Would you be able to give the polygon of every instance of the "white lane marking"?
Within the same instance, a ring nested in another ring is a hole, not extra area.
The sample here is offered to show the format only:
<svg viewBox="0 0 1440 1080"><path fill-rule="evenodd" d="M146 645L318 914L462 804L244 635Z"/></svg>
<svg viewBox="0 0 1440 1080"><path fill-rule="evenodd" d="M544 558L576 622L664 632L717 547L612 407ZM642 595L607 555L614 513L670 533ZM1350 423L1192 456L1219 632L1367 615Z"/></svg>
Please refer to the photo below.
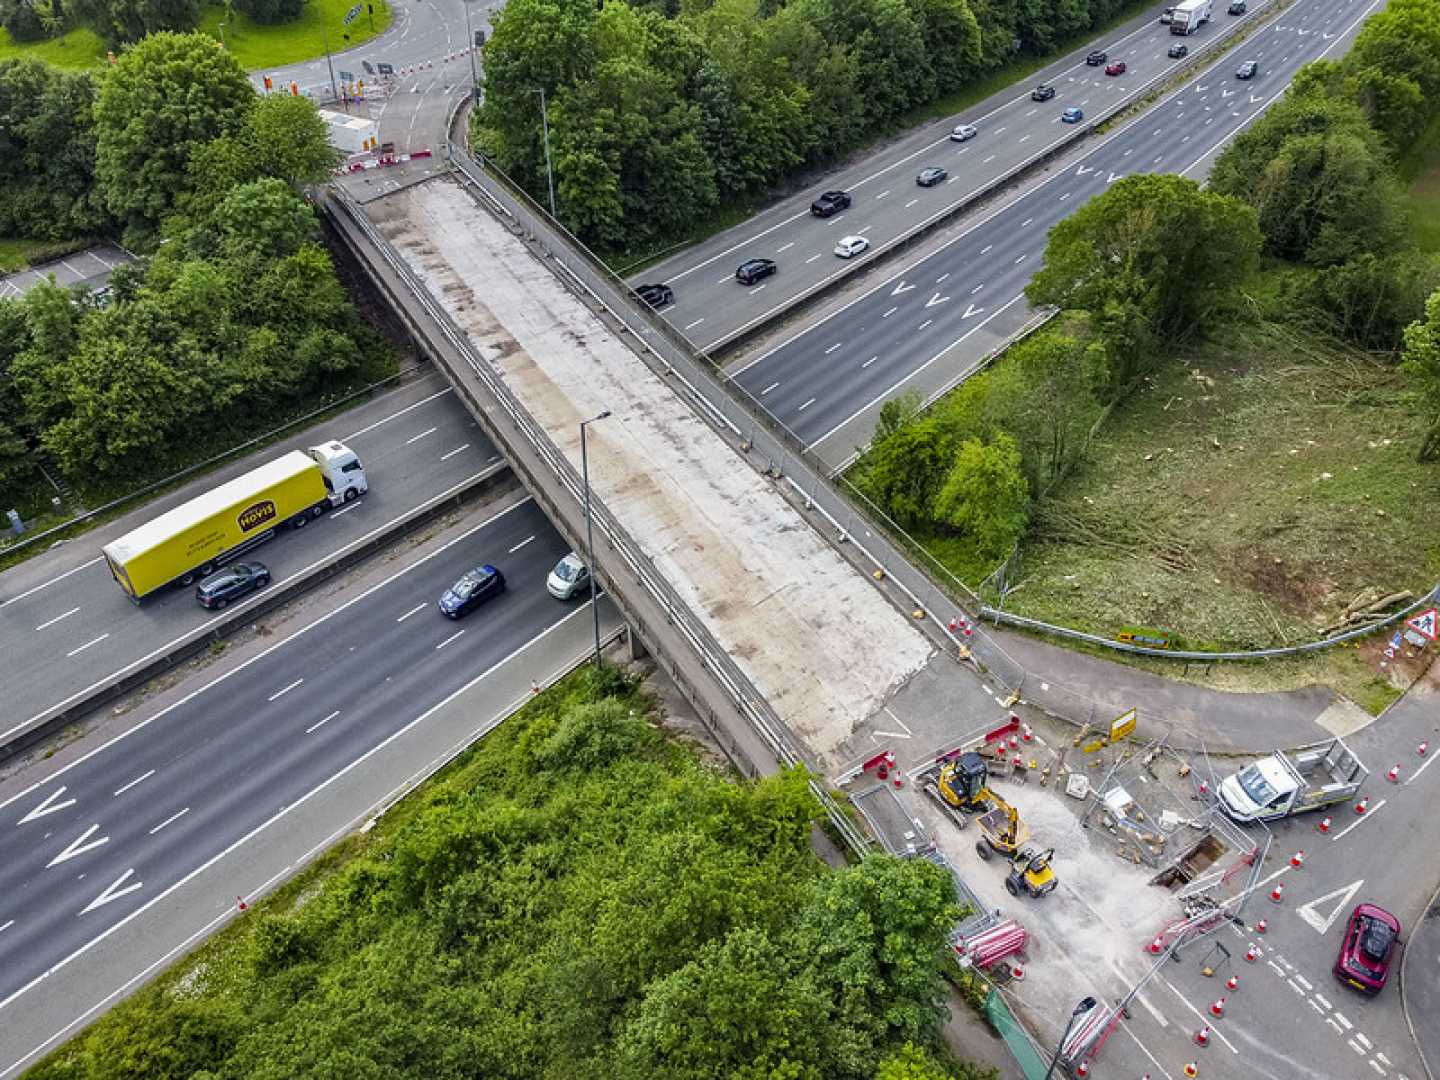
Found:
<svg viewBox="0 0 1440 1080"><path fill-rule="evenodd" d="M1022 254L1014 260L1014 265L1017 265L1023 261L1028 257L1028 253L1024 253L1026 254Z"/></svg>
<svg viewBox="0 0 1440 1080"><path fill-rule="evenodd" d="M43 630L78 612L82 609L78 606L64 613L34 627L35 631Z"/></svg>
<svg viewBox="0 0 1440 1080"><path fill-rule="evenodd" d="M1297 982L1308 992L1313 989L1313 984L1312 984L1302 976L1297 974L1294 977Z"/></svg>
<svg viewBox="0 0 1440 1080"><path fill-rule="evenodd" d="M1062 202L1067 200L1071 197L1071 193L1068 192L1061 195L1058 201Z"/></svg>
<svg viewBox="0 0 1440 1080"><path fill-rule="evenodd" d="M882 318L887 318L898 310L898 306L893 306L882 314Z"/></svg>
<svg viewBox="0 0 1440 1080"><path fill-rule="evenodd" d="M117 797L156 773L156 769L151 769L133 780L123 785L112 793L112 797Z"/></svg>
<svg viewBox="0 0 1440 1080"><path fill-rule="evenodd" d="M1346 1031L1351 1030L1353 1026L1349 1020L1342 1014L1337 1011L1334 1013L1334 1017L1342 1024Z"/></svg>
<svg viewBox="0 0 1440 1080"><path fill-rule="evenodd" d="M536 536L532 534L509 549L507 554L514 554L535 540Z"/></svg>
<svg viewBox="0 0 1440 1080"><path fill-rule="evenodd" d="M864 369L870 367L878 358L878 354L877 356L873 356L861 364L861 368Z"/></svg>
<svg viewBox="0 0 1440 1080"><path fill-rule="evenodd" d="M876 199L882 199L890 194L890 188L885 191L880 193L875 196Z"/></svg>
<svg viewBox="0 0 1440 1080"><path fill-rule="evenodd" d="M728 275L718 280L717 284L723 285L732 280L734 275Z"/></svg>
<svg viewBox="0 0 1440 1080"><path fill-rule="evenodd" d="M1004 125L996 128L994 132L997 135L1002 133L1008 128Z"/></svg>
<svg viewBox="0 0 1440 1080"><path fill-rule="evenodd" d="M318 722L305 729L305 733L308 734L313 732L339 715L339 709L331 713Z"/></svg>
<svg viewBox="0 0 1440 1080"><path fill-rule="evenodd" d="M993 248L993 244L989 244L980 250L979 254L982 255L986 254Z"/></svg>
<svg viewBox="0 0 1440 1080"><path fill-rule="evenodd" d="M435 647L437 651L443 648L465 634L465 630L461 629L454 634L438 643Z"/></svg>
<svg viewBox="0 0 1440 1080"><path fill-rule="evenodd" d="M992 154L988 158L983 159L982 164L987 164L994 160L996 156Z"/></svg>
<svg viewBox="0 0 1440 1080"><path fill-rule="evenodd" d="M1300 987L1293 977L1287 979L1288 985L1299 995L1305 998L1306 991Z"/></svg>
<svg viewBox="0 0 1440 1080"><path fill-rule="evenodd" d="M439 460L443 462L459 454L469 448L470 444L466 443L442 455Z"/></svg>
<svg viewBox="0 0 1440 1080"><path fill-rule="evenodd" d="M410 617L425 609L429 606L428 603L421 603L403 614L396 619L397 623L403 622Z"/></svg>
<svg viewBox="0 0 1440 1080"><path fill-rule="evenodd" d="M1324 996L1317 992L1312 995L1323 1007L1325 1010L1329 1010L1333 1007L1329 1001Z"/></svg>
<svg viewBox="0 0 1440 1080"><path fill-rule="evenodd" d="M104 561L105 557L101 556L84 563L51 579L50 579L0 603L0 609L22 600L40 591L49 586L67 578L79 572Z"/></svg>
<svg viewBox="0 0 1440 1080"><path fill-rule="evenodd" d="M942 284L950 276L950 272L946 272L938 277L935 282L936 285Z"/></svg>
<svg viewBox="0 0 1440 1080"><path fill-rule="evenodd" d="M1033 217L1027 218L1021 223L1020 227L1022 228L1026 227L1034 221Z"/></svg>
<svg viewBox="0 0 1440 1080"><path fill-rule="evenodd" d="M96 823L74 840L59 854L46 864L46 869L51 868L72 858L101 846L109 841L108 835L88 843L84 842L99 829L100 825Z"/></svg>
<svg viewBox="0 0 1440 1080"><path fill-rule="evenodd" d="M1386 1070L1379 1065L1376 1060L1372 1058L1367 1062L1378 1075L1383 1076L1387 1076Z"/></svg>
<svg viewBox="0 0 1440 1080"><path fill-rule="evenodd" d="M867 225L857 231L860 236L868 232L873 228L873 224L871 225Z"/></svg>
<svg viewBox="0 0 1440 1080"><path fill-rule="evenodd" d="M186 807L171 816L149 830L149 835L154 835L164 828L189 812L190 808Z"/></svg>
<svg viewBox="0 0 1440 1080"><path fill-rule="evenodd" d="M1435 759L1437 755L1431 755L1402 783L1407 786L1413 781L1418 778Z"/></svg>
<svg viewBox="0 0 1440 1080"><path fill-rule="evenodd" d="M1349 832L1374 816L1386 804L1387 800L1383 797L1372 807L1370 807L1368 813L1360 817L1350 825L1338 833L1332 834L1332 840L1339 840Z"/></svg>
<svg viewBox="0 0 1440 1080"><path fill-rule="evenodd" d="M1379 1062L1388 1067L1393 1066L1393 1064L1386 1056L1383 1052L1376 1051L1374 1056Z"/></svg>
<svg viewBox="0 0 1440 1080"><path fill-rule="evenodd" d="M270 696L267 701L272 702L300 685L304 682L304 678L302 677L289 684Z"/></svg>
<svg viewBox="0 0 1440 1080"><path fill-rule="evenodd" d="M684 330L688 332L689 331L700 325L705 321L705 317L702 317L693 321L685 326Z"/></svg>
<svg viewBox="0 0 1440 1080"><path fill-rule="evenodd" d="M805 260L805 264L807 265L821 258L821 255L818 253Z"/></svg>
<svg viewBox="0 0 1440 1080"><path fill-rule="evenodd" d="M1367 1052L1363 1047L1359 1045L1355 1039L1351 1038L1348 1042L1348 1045L1358 1054L1362 1056L1366 1056Z"/></svg>
<svg viewBox="0 0 1440 1080"><path fill-rule="evenodd" d="M763 397L778 387L781 384L778 382L774 382L761 391L761 396Z"/></svg>
<svg viewBox="0 0 1440 1080"><path fill-rule="evenodd" d="M1373 1045L1368 1038L1358 1031L1357 1031L1354 1036L1367 1051L1373 1048Z"/></svg>
<svg viewBox="0 0 1440 1080"><path fill-rule="evenodd" d="M829 355L840 348L841 348L843 343L838 342L824 350L824 355Z"/></svg>
<svg viewBox="0 0 1440 1080"><path fill-rule="evenodd" d="M1279 977L1284 978L1285 976L1285 971L1281 966L1272 960L1267 959L1267 963Z"/></svg>
<svg viewBox="0 0 1440 1080"><path fill-rule="evenodd" d="M1339 1025L1333 1017L1326 1017L1326 1023L1330 1025L1337 1033L1343 1037L1344 1031L1340 1024Z"/></svg>
<svg viewBox="0 0 1440 1080"><path fill-rule="evenodd" d="M451 389L447 386L443 389L374 422L367 426L352 432L343 436L340 441L347 444L354 442L359 436L366 434L414 410L422 407L439 398L451 393Z"/></svg>
<svg viewBox="0 0 1440 1080"><path fill-rule="evenodd" d="M912 199L910 202L906 203L904 208L907 209L917 204L919 200L918 199Z"/></svg>
<svg viewBox="0 0 1440 1080"><path fill-rule="evenodd" d="M76 799L72 798L56 805L50 805L67 790L66 786L62 785L38 805L17 822L17 826L30 822L46 815L66 808L76 803Z"/></svg>
<svg viewBox="0 0 1440 1080"><path fill-rule="evenodd" d="M105 640L111 635L107 632L69 652L66 654L67 658L73 657L93 646Z"/></svg>
<svg viewBox="0 0 1440 1080"><path fill-rule="evenodd" d="M432 427L406 440L405 445L410 445L434 433L439 427Z"/></svg>
<svg viewBox="0 0 1440 1080"><path fill-rule="evenodd" d="M331 512L329 517L333 519L343 515L359 507L363 504L364 500L359 497L344 506Z"/></svg>
<svg viewBox="0 0 1440 1080"><path fill-rule="evenodd" d="M776 253L781 254L788 250L794 246L794 241L788 243L777 249Z"/></svg>
<svg viewBox="0 0 1440 1080"><path fill-rule="evenodd" d="M6 922L2 925L0 925L0 933L7 929L14 924L15 920L11 919Z"/></svg>
<svg viewBox="0 0 1440 1080"><path fill-rule="evenodd" d="M1310 998L1306 998L1307 1004L1322 1017L1325 1015L1325 1009L1320 1006L1317 1002Z"/></svg>
<svg viewBox="0 0 1440 1080"><path fill-rule="evenodd" d="M974 295L983 289L985 283L981 284L972 289L970 295Z"/></svg>
<svg viewBox="0 0 1440 1080"><path fill-rule="evenodd" d="M144 883L138 881L123 888L119 888L135 873L134 869L130 868L123 873L79 913L83 915L127 894L140 889Z"/></svg>
<svg viewBox="0 0 1440 1080"><path fill-rule="evenodd" d="M813 397L798 407L797 411L802 412L815 402L816 398Z"/></svg>

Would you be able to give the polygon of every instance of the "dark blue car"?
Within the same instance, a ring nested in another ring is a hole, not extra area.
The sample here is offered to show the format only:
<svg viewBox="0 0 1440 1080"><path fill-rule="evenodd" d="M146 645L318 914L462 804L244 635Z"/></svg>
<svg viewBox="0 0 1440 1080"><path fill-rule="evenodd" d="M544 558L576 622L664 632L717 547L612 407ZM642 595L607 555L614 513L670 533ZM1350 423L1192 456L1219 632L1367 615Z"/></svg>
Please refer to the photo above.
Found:
<svg viewBox="0 0 1440 1080"><path fill-rule="evenodd" d="M500 594L505 589L505 580L502 573L492 565L486 564L465 574L440 597L438 604L439 610L451 619L458 619L490 599Z"/></svg>

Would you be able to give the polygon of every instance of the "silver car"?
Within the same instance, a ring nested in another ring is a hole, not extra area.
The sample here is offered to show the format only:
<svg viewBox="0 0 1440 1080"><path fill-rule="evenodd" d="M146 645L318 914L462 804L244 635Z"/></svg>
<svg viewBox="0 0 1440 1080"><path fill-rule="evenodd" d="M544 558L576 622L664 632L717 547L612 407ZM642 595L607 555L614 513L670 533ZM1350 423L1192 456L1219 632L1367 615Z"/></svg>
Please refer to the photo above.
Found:
<svg viewBox="0 0 1440 1080"><path fill-rule="evenodd" d="M953 129L950 136L951 141L963 142L975 137L978 132L975 126L967 124L960 124Z"/></svg>
<svg viewBox="0 0 1440 1080"><path fill-rule="evenodd" d="M546 582L547 589L551 595L560 600L569 600L589 587L589 571L577 553L571 552L559 561L549 575Z"/></svg>

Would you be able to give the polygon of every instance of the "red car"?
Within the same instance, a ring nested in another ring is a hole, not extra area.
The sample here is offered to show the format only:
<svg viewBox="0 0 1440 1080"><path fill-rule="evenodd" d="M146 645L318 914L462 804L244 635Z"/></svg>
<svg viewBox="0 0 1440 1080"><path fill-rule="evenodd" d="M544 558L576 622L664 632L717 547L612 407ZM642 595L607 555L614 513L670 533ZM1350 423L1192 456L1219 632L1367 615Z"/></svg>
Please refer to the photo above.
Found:
<svg viewBox="0 0 1440 1080"><path fill-rule="evenodd" d="M1126 62L1117 60L1107 65L1104 72L1108 76L1117 76L1125 73L1127 69Z"/></svg>
<svg viewBox="0 0 1440 1080"><path fill-rule="evenodd" d="M1334 968L1335 974L1342 982L1368 995L1378 994L1386 983L1394 955L1400 940L1400 924L1392 914L1375 905L1363 903L1356 906L1348 919L1339 955Z"/></svg>

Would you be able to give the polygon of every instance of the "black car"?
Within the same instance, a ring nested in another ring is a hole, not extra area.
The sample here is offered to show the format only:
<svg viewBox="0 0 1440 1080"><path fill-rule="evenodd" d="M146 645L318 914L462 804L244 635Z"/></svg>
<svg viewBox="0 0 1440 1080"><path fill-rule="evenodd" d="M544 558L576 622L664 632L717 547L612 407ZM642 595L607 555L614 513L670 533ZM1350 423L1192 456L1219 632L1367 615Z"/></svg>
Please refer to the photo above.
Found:
<svg viewBox="0 0 1440 1080"><path fill-rule="evenodd" d="M1231 0L1227 10L1228 14L1236 16L1245 14L1247 10L1247 5L1246 0Z"/></svg>
<svg viewBox="0 0 1440 1080"><path fill-rule="evenodd" d="M1103 51L1096 50L1088 54L1085 61L1088 66L1098 66L1104 64L1108 59L1107 54Z"/></svg>
<svg viewBox="0 0 1440 1080"><path fill-rule="evenodd" d="M208 577L196 587L196 598L202 607L215 610L223 609L231 601L268 584L270 580L270 573L265 565L257 562L241 562L232 565Z"/></svg>
<svg viewBox="0 0 1440 1080"><path fill-rule="evenodd" d="M673 291L668 285L661 283L643 284L637 287L636 292L644 302L653 308L660 308L673 302L674 296Z"/></svg>
<svg viewBox="0 0 1440 1080"><path fill-rule="evenodd" d="M917 176L916 181L919 186L928 187L937 185L945 181L949 175L944 168L937 167L928 167L921 170Z"/></svg>
<svg viewBox="0 0 1440 1080"><path fill-rule="evenodd" d="M440 597L438 604L439 610L451 619L458 619L499 594L506 588L503 574L492 565L485 564L465 574Z"/></svg>
<svg viewBox="0 0 1440 1080"><path fill-rule="evenodd" d="M760 258L748 260L738 267L735 275L740 284L751 285L776 273L778 268L776 263L772 260Z"/></svg>
<svg viewBox="0 0 1440 1080"><path fill-rule="evenodd" d="M1041 102L1047 101L1055 97L1056 91L1053 86L1046 84L1040 84L1032 90L1031 97L1032 101Z"/></svg>
<svg viewBox="0 0 1440 1080"><path fill-rule="evenodd" d="M1163 25L1170 25L1173 21L1174 7L1167 7L1162 13L1159 19L1159 23Z"/></svg>
<svg viewBox="0 0 1440 1080"><path fill-rule="evenodd" d="M812 214L818 217L825 218L850 207L851 203L851 197L847 192L836 190L824 192L812 203L810 209Z"/></svg>
<svg viewBox="0 0 1440 1080"><path fill-rule="evenodd" d="M1254 77L1258 71L1258 63L1254 60L1245 62L1236 70L1236 78L1242 80L1248 80Z"/></svg>
<svg viewBox="0 0 1440 1080"><path fill-rule="evenodd" d="M1188 47L1183 44L1176 44L1169 47L1167 55L1171 58L1182 58L1188 55Z"/></svg>

